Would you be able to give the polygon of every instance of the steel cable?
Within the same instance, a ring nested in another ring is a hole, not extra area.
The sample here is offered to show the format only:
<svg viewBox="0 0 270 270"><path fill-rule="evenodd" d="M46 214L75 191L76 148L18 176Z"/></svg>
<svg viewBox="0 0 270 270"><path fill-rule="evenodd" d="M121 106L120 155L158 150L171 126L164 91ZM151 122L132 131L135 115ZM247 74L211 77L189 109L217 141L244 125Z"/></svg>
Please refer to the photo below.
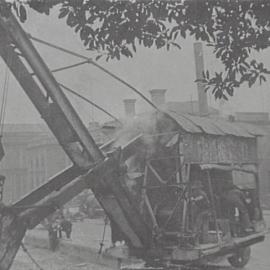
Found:
<svg viewBox="0 0 270 270"><path fill-rule="evenodd" d="M34 258L28 250L23 243L21 243L21 247L23 251L24 251L35 266L40 270L45 270Z"/></svg>
<svg viewBox="0 0 270 270"><path fill-rule="evenodd" d="M100 106L90 100L82 95L78 93L69 87L68 87L63 84L58 82L58 83L62 88L85 101L93 106L106 114L121 124L123 123L116 117L104 109Z"/></svg>
<svg viewBox="0 0 270 270"><path fill-rule="evenodd" d="M54 73L62 71L73 68L78 67L85 64L88 64L89 62L90 61L87 60L83 61L73 64L57 68L51 70L52 73ZM36 74L34 73L29 74L33 76Z"/></svg>
<svg viewBox="0 0 270 270"><path fill-rule="evenodd" d="M32 35L28 33L29 38L37 42L48 46L66 53L77 57L88 61L88 63L93 65L108 75L112 77L126 86L130 89L137 94L150 105L158 111L160 111L158 107L153 103L144 95L137 89L133 86L110 71L98 64L90 58L87 57L78 53L73 52L70 50L66 49L62 47L40 39L32 36Z"/></svg>

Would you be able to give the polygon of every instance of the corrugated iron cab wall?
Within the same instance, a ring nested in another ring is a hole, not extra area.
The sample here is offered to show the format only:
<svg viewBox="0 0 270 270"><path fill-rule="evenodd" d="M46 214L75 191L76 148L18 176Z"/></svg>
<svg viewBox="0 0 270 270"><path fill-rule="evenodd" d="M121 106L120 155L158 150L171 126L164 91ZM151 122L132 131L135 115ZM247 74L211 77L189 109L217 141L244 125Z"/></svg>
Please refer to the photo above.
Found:
<svg viewBox="0 0 270 270"><path fill-rule="evenodd" d="M128 124L120 134L112 146L117 147L121 146L125 141L131 140L142 133L143 137L141 142L144 147L153 153L162 145L166 145L177 132L180 136L180 153L183 158L184 163L217 164L257 164L257 136L262 136L263 134L261 130L255 126L241 123L233 123L220 118L216 119L205 117L199 117L186 114L179 114L173 111L167 111L163 113L159 112L145 113L137 116L131 121ZM138 149L136 147L135 153Z"/></svg>
<svg viewBox="0 0 270 270"><path fill-rule="evenodd" d="M172 111L168 111L162 116L158 117L158 122L162 122L163 129L165 126L169 127L175 126L171 130L178 130L181 137L181 144L180 151L184 158L184 163L217 164L257 164L257 136L263 135L259 128L249 125L229 122L223 119L214 119L206 117L200 117L177 113ZM166 125L164 123L164 122L171 123ZM173 121L175 125L171 125Z"/></svg>
<svg viewBox="0 0 270 270"><path fill-rule="evenodd" d="M217 164L221 163L228 164L257 164L257 146L256 137L252 138L237 137L230 135L223 136L219 135L199 134L192 134L186 133L182 135L183 150L182 154L183 154L185 163L196 163L205 164L212 163Z"/></svg>

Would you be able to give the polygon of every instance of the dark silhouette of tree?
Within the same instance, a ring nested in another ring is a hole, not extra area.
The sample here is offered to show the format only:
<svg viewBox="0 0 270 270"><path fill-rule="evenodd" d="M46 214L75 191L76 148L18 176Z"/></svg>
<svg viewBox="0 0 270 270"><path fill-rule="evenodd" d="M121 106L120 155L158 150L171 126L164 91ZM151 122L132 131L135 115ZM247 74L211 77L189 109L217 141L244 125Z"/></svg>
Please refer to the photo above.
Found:
<svg viewBox="0 0 270 270"><path fill-rule="evenodd" d="M196 40L201 41L212 47L215 56L224 66L223 72L210 74L208 70L203 75L203 82L207 85L206 89L211 89L216 98L226 98L233 95L235 89L246 83L250 87L257 82L261 83L266 80L265 75L270 72L263 64L252 57L252 52L265 50L269 46L270 38L270 1L264 0L184 0L180 1L168 0L140 0L134 1L122 0L67 0L63 1L55 0L29 0L27 5L39 12L48 14L53 6L60 5L59 18L65 19L68 26L72 27L79 35L86 48L97 52L96 60L105 56L107 60L114 59L120 60L121 56L132 57L139 45L149 48L169 48L174 47L181 48L181 37L194 36ZM12 5L23 22L26 18L26 9L17 1Z"/></svg>

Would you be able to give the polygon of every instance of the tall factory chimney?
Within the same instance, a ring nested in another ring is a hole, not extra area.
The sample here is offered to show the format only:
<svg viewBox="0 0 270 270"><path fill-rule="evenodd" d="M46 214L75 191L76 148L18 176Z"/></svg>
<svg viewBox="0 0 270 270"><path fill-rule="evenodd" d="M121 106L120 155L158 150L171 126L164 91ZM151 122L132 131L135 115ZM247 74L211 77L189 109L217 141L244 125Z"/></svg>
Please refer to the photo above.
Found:
<svg viewBox="0 0 270 270"><path fill-rule="evenodd" d="M198 42L194 43L195 66L196 68L196 80L204 78L202 74L204 70L204 66L203 51L202 44L201 42ZM208 114L208 106L207 93L205 92L205 88L202 82L197 82L198 99L198 103L199 111L200 116L204 116Z"/></svg>
<svg viewBox="0 0 270 270"><path fill-rule="evenodd" d="M151 89L153 90L149 90L151 96L151 100L153 104L154 104L158 107L163 107L165 104L165 94L167 90L165 89Z"/></svg>
<svg viewBox="0 0 270 270"><path fill-rule="evenodd" d="M123 102L124 103L125 115L127 117L134 117L136 113L135 107L136 99L124 99Z"/></svg>

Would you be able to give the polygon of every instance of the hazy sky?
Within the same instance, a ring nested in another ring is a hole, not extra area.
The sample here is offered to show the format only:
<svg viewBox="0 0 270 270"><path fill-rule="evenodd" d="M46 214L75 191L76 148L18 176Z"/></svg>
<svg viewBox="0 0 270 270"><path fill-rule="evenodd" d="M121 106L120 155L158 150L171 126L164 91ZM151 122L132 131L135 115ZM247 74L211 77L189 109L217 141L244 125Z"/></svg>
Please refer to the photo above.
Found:
<svg viewBox="0 0 270 270"><path fill-rule="evenodd" d="M148 89L163 88L168 89L166 100L188 101L197 99L195 79L195 72L192 39L181 41L182 50L174 49L170 51L140 48L135 56L131 59L116 60L112 62L98 61L105 67L129 82L149 97ZM55 74L57 80L78 91L117 116L123 116L123 98L137 98L131 91L93 66L85 65L75 69L60 72ZM27 22L23 24L24 29L32 35L83 54L89 57L95 57L95 55L84 48L77 35L66 25L64 20L58 20L56 10L50 16L42 15L30 11ZM270 85L268 81L262 87L245 88L238 90L230 101L225 104L225 111L229 112L240 111L270 111ZM10 78L6 122L11 123L33 123L42 121L39 116L22 91L13 77ZM55 68L82 61L77 58L36 43L34 43L42 56L50 68ZM69 96L73 104L85 122L92 121L104 121L108 118L79 99ZM218 70L220 66L211 54L208 48L204 47L205 67L211 70ZM0 87L2 92L5 67L1 59ZM138 97L137 111L145 110L149 107ZM270 67L270 51L266 51L261 57ZM209 104L215 107L219 105L209 94Z"/></svg>

